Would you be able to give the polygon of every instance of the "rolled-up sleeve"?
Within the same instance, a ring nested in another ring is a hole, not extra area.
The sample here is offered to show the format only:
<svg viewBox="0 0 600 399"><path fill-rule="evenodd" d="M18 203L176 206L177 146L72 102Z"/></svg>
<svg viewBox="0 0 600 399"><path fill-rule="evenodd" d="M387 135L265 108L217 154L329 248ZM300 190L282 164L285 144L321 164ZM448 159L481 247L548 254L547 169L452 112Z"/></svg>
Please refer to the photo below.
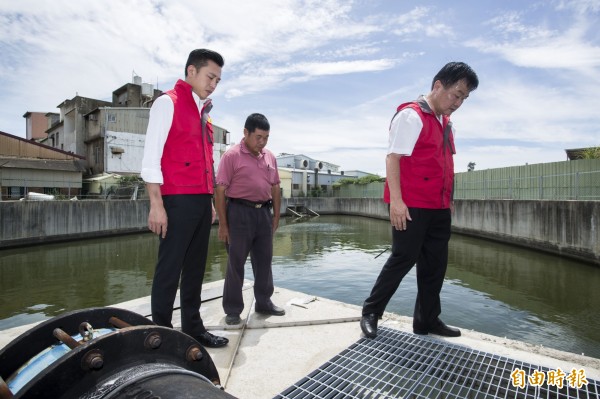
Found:
<svg viewBox="0 0 600 399"><path fill-rule="evenodd" d="M389 133L388 149L387 154L395 153L396 154L410 156L419 137L423 124L420 117L415 110L409 108L405 108L396 115L392 122Z"/></svg>
<svg viewBox="0 0 600 399"><path fill-rule="evenodd" d="M165 143L167 139L172 123L174 108L173 102L168 95L164 95L157 98L150 110L148 127L146 133L144 151L140 176L146 183L163 183L163 177L161 167L161 160Z"/></svg>

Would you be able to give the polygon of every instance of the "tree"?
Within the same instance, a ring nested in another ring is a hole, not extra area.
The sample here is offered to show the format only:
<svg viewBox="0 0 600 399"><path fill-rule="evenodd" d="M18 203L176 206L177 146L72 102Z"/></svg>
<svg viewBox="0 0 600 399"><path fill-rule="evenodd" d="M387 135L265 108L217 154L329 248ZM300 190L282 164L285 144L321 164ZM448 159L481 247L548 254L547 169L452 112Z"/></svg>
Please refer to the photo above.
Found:
<svg viewBox="0 0 600 399"><path fill-rule="evenodd" d="M474 170L475 168L476 163L472 162L469 162L468 165L468 172L470 172Z"/></svg>
<svg viewBox="0 0 600 399"><path fill-rule="evenodd" d="M592 147L581 150L578 155L583 159L599 159L600 157L600 146L596 147Z"/></svg>
<svg viewBox="0 0 600 399"><path fill-rule="evenodd" d="M349 177L347 178L342 178L334 183L333 184L333 188L338 188L344 185L348 185L352 184L359 185L365 185L374 182L385 182L385 178L377 175L368 175L358 178Z"/></svg>

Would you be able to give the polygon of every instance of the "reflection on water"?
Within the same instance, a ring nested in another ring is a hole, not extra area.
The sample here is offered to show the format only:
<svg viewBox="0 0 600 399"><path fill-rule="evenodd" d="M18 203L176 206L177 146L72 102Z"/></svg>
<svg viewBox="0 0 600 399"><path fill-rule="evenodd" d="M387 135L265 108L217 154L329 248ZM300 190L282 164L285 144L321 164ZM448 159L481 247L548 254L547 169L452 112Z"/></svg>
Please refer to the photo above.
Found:
<svg viewBox="0 0 600 399"><path fill-rule="evenodd" d="M442 292L443 319L451 325L600 358L600 321L597 316L600 305L600 270L592 266L524 249L454 234L450 243L450 258L447 279ZM149 295L156 256L158 239L150 233L0 251L0 330L52 317L65 311L112 304ZM389 252L391 236L389 222L359 217L339 216L323 216L316 218L295 221L291 219L283 220L276 235L273 269L276 286L359 305L365 300ZM408 274L389 305L387 311L411 316L416 293L415 270ZM216 239L216 226L212 231L205 282L223 279L227 260L223 244ZM250 268L247 264L246 277L252 279Z"/></svg>

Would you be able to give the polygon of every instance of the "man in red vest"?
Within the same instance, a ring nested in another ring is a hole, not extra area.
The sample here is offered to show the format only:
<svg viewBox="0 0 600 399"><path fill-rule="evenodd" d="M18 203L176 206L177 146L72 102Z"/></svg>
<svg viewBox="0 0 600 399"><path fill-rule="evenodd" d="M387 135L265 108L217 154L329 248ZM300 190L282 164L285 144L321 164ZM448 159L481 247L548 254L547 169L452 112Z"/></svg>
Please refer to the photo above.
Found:
<svg viewBox="0 0 600 399"><path fill-rule="evenodd" d="M224 61L221 55L211 50L197 49L190 53L185 68L185 80L178 80L173 89L156 99L151 109L145 144L141 175L145 182L150 200L148 228L159 237L158 260L154 275L151 298L152 318L156 324L172 328L172 313L177 290L180 284L181 325L183 332L193 337L206 347L221 347L228 343L227 338L216 336L207 331L200 316L201 291L207 256L210 231L215 215L212 199L214 188L213 153L213 131L209 114L212 104L209 98L219 82Z"/></svg>
<svg viewBox="0 0 600 399"><path fill-rule="evenodd" d="M381 271L369 296L364 302L360 326L366 337L373 338L377 335L377 324L390 300L404 277L416 263L418 289L413 318L413 332L424 335L430 333L451 337L460 336L460 330L448 326L438 317L441 313L440 294L447 267L449 242L451 231L452 192L454 175L454 134L449 117L478 86L478 76L469 66L461 62L449 62L434 77L430 93L414 101L400 105L390 124L388 152L386 159L386 183L384 193L384 201L389 204L393 240L391 254Z"/></svg>

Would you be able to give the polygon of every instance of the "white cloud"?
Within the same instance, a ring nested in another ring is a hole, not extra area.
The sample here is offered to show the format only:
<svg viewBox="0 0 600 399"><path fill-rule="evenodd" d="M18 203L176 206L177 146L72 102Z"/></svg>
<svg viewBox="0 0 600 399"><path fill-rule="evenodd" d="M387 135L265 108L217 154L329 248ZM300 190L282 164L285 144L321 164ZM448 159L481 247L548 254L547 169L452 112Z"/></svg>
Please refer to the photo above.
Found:
<svg viewBox="0 0 600 399"><path fill-rule="evenodd" d="M558 10L567 9L573 9L578 13L583 15L589 13L600 12L600 0L562 0L558 2L557 7Z"/></svg>
<svg viewBox="0 0 600 399"><path fill-rule="evenodd" d="M248 65L248 70L244 70L243 74L225 85L225 97L230 98L266 90L286 84L304 82L312 78L330 75L341 75L354 73L378 71L392 68L396 65L397 61L388 59L381 59L377 60L361 60L326 62L308 62L260 68L255 65Z"/></svg>
<svg viewBox="0 0 600 399"><path fill-rule="evenodd" d="M497 54L516 66L549 69L570 69L584 72L599 79L600 57L600 46L586 38L586 34L597 31L596 23L591 23L592 16L577 14L571 26L562 31L549 29L540 21L539 25L533 25L525 22L526 18L522 13L510 12L489 20L485 25L491 26L493 31L499 34L499 38L482 36L466 42L467 46L471 46L483 53ZM592 38L597 39L594 32Z"/></svg>

